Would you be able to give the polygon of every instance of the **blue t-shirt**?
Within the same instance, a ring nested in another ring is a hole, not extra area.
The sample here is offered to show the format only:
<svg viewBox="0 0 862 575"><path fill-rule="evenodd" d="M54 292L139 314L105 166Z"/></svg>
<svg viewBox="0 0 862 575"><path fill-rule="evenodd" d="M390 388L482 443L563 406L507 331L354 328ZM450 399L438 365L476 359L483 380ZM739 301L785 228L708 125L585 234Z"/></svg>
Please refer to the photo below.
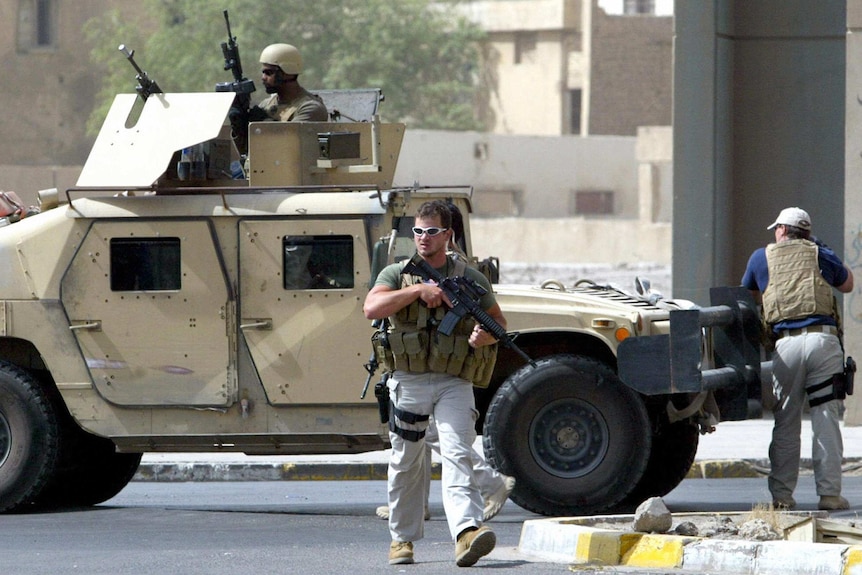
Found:
<svg viewBox="0 0 862 575"><path fill-rule="evenodd" d="M750 290L764 292L769 282L769 276L765 248L760 248L752 252L742 279L742 286ZM824 245L818 244L818 261L821 275L831 285L835 287L842 285L848 279L848 272L839 258L832 250ZM800 319L777 322L772 329L777 332L783 330L800 328L819 324L836 325L836 321L830 316L815 315Z"/></svg>

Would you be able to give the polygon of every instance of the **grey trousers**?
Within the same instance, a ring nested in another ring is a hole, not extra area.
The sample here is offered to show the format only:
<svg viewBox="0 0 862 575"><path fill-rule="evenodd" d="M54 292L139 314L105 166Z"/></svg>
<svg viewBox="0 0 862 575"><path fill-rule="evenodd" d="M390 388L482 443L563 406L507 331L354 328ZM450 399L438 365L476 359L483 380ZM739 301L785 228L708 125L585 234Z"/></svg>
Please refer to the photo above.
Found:
<svg viewBox="0 0 862 575"><path fill-rule="evenodd" d="M483 455L474 448L471 455L474 475L484 501L505 486L505 476L489 465ZM426 445L425 468L426 494L425 503L427 508L429 493L429 486L431 478L432 451L440 453L440 445L435 423L432 416L425 438Z"/></svg>
<svg viewBox="0 0 862 575"><path fill-rule="evenodd" d="M476 411L471 383L445 374L415 374L396 371L388 381L391 400L402 410L421 415L431 415L437 428L442 464L443 502L452 539L466 528L481 526L483 521L483 501L473 469ZM426 475L426 438L411 442L390 431L392 445L388 473L389 530L393 541L416 541L424 536L424 509L427 490ZM403 424L403 428L427 428L427 422L423 427Z"/></svg>
<svg viewBox="0 0 862 575"><path fill-rule="evenodd" d="M773 360L773 391L776 402L774 413L775 420L769 454L771 465L768 486L774 500L789 500L798 481L801 441L801 422L804 405L809 398L806 389L824 382L843 370L843 353L837 335L815 332L780 338L777 342ZM840 400L834 399L810 408L813 441L812 456L817 494L821 496L838 496L841 491L841 470L843 455L843 443L839 426ZM830 386L812 394L817 398L832 392Z"/></svg>

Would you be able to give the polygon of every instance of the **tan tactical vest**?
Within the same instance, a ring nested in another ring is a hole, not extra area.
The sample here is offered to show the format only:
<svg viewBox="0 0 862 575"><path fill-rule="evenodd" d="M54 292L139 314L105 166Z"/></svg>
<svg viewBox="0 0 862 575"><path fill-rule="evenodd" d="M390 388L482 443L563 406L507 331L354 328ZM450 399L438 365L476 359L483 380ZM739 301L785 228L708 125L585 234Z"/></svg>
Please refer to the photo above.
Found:
<svg viewBox="0 0 862 575"><path fill-rule="evenodd" d="M766 255L769 278L767 287L763 294L763 308L764 320L769 326L781 321L805 318L814 315L833 316L833 297L832 288L821 275L818 262L818 246L809 240L797 239L771 244L766 247Z"/></svg>
<svg viewBox="0 0 862 575"><path fill-rule="evenodd" d="M448 311L448 307L428 308L418 299L389 318L391 327L388 336L389 349L384 349L382 345L376 344L378 360L385 369L420 373L425 372L446 373L470 381L477 387L488 387L496 359L497 344L474 348L469 345L469 337L476 323L474 319L468 316L460 320L451 334L447 336L439 333L436 328ZM466 270L466 262L447 258L448 277L463 276ZM423 281L421 277L402 275L402 287L416 284Z"/></svg>

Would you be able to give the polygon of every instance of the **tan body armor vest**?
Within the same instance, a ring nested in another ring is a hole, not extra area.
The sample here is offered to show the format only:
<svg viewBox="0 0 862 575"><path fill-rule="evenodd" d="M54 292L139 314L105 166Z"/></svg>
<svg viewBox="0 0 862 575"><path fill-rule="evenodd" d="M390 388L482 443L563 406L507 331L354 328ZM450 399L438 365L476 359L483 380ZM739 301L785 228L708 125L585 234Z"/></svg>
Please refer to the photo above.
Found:
<svg viewBox="0 0 862 575"><path fill-rule="evenodd" d="M820 273L818 261L819 252L816 244L808 240L798 239L768 245L765 250L769 277L768 285L763 294L763 307L764 321L769 325L788 320L801 319L814 315L833 316L833 297L832 288Z"/></svg>
<svg viewBox="0 0 862 575"><path fill-rule="evenodd" d="M474 348L469 345L469 337L476 323L472 317L464 317L456 325L452 333L448 336L438 333L437 327L449 309L445 305L435 308L428 308L418 299L389 318L388 349L383 349L381 345L376 345L378 360L387 370L398 370L420 373L426 372L445 373L470 381L477 387L488 387L496 359L497 344ZM448 277L464 276L467 267L464 261L447 258ZM422 277L402 275L402 287L423 282Z"/></svg>

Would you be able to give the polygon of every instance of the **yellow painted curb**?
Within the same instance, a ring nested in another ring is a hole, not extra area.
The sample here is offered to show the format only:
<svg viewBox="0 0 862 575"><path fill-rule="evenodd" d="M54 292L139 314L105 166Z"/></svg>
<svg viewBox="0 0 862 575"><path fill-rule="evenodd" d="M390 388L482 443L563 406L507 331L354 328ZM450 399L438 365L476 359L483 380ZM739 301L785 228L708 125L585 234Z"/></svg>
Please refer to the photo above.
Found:
<svg viewBox="0 0 862 575"><path fill-rule="evenodd" d="M862 546L850 546L845 553L843 571L843 575L862 575Z"/></svg>
<svg viewBox="0 0 862 575"><path fill-rule="evenodd" d="M616 532L604 531L586 531L578 535L575 552L575 563L593 563L605 565L618 565L621 553L620 550L620 534Z"/></svg>
<svg viewBox="0 0 862 575"><path fill-rule="evenodd" d="M685 545L696 538L691 538L658 534L624 534L621 539L621 553L620 564L629 566L674 568L682 565Z"/></svg>

